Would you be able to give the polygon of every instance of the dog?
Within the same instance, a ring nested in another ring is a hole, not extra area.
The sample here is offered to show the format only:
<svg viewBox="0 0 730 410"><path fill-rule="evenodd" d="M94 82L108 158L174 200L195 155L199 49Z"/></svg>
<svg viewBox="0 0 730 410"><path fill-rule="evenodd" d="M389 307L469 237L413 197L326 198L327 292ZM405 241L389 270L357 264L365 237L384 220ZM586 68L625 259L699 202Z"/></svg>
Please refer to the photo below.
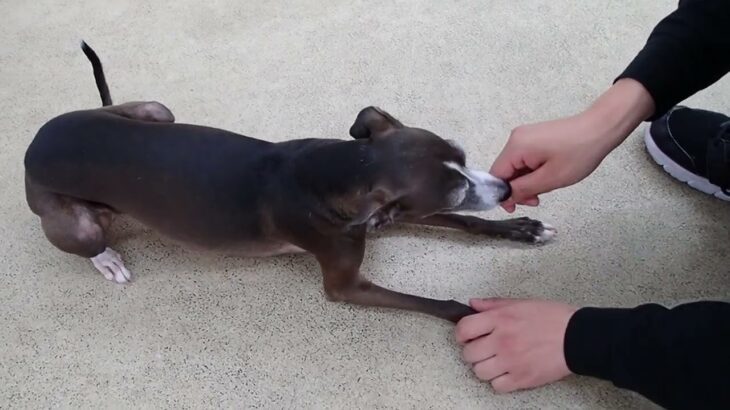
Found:
<svg viewBox="0 0 730 410"><path fill-rule="evenodd" d="M90 61L103 107L66 113L52 119L39 129L24 158L26 197L31 211L40 217L42 228L48 240L59 250L89 259L107 280L125 284L133 278L119 254L109 246L107 234L115 214L126 214L170 238L206 248L252 256L264 256L307 251L315 256L322 270L325 295L331 300L420 312L455 322L475 311L453 300L436 300L396 292L379 286L361 277L359 269L363 260L366 232L394 223L403 223L451 228L475 234L534 243L545 243L557 233L551 226L528 218L490 221L456 212L490 210L510 196L509 184L485 172L466 167L465 153L456 143L423 129L406 126L378 107L368 107L360 111L349 131L351 140L309 138L273 143L210 127L176 123L172 112L159 102L135 102L113 105L99 57L84 41L80 47Z"/></svg>

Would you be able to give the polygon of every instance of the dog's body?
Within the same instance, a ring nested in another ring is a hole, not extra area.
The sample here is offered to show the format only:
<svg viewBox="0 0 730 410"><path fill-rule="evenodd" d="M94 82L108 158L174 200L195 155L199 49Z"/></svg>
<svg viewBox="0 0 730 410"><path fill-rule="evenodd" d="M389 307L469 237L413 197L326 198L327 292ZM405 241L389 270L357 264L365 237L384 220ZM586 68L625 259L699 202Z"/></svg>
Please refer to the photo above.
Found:
<svg viewBox="0 0 730 410"><path fill-rule="evenodd" d="M291 203L276 205L281 201L290 201L301 189L296 183L296 170L302 161L297 157L310 155L313 147L331 146L339 153L350 154L349 145L327 141L307 140L278 144L253 139L213 128L183 124L142 122L99 110L70 112L54 119L42 127L28 151L26 165L30 181L41 186L51 186L56 194L107 205L120 213L127 214L170 237L207 248L240 248L266 240L278 241L273 224L277 212L295 212L314 208ZM305 166L304 172L312 172Z"/></svg>
<svg viewBox="0 0 730 410"><path fill-rule="evenodd" d="M473 311L455 301L439 301L393 292L359 278L366 231L395 221L447 227L530 242L542 242L553 237L554 229L526 218L504 221L490 221L449 213L458 210L483 210L496 206L501 198L509 195L507 184L485 173L467 169L463 152L458 147L424 130L405 127L387 113L372 107L362 110L350 131L355 140L308 139L271 143L208 127L175 123L172 113L158 102L132 103L112 106L99 58L84 44L84 51L91 60L104 108L66 113L48 122L40 130L26 153L26 193L31 210L40 216L45 234L58 249L89 258L107 279L122 283L132 278L118 254L108 247L106 232L115 213L125 213L169 237L200 246L251 255L268 255L304 251L314 253L322 268L326 293L330 299L419 311L454 321Z"/></svg>

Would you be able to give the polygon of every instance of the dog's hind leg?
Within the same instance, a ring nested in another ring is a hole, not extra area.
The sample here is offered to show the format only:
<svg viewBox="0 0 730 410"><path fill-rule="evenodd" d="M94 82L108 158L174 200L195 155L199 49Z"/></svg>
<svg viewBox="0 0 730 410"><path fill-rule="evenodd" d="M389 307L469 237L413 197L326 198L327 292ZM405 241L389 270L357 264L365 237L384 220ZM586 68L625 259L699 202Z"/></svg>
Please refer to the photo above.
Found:
<svg viewBox="0 0 730 410"><path fill-rule="evenodd" d="M32 211L40 216L42 228L49 241L60 250L90 259L95 268L108 280L120 283L125 283L130 281L132 277L131 273L124 265L119 254L107 246L107 237L106 232L111 222L112 211L105 207L77 199L49 192L35 185L26 178L26 191L28 202Z"/></svg>
<svg viewBox="0 0 730 410"><path fill-rule="evenodd" d="M100 108L101 110L113 113L130 119L153 122L167 122L171 123L175 121L174 115L172 113L165 105L155 101L148 102L129 102L117 105L107 106Z"/></svg>

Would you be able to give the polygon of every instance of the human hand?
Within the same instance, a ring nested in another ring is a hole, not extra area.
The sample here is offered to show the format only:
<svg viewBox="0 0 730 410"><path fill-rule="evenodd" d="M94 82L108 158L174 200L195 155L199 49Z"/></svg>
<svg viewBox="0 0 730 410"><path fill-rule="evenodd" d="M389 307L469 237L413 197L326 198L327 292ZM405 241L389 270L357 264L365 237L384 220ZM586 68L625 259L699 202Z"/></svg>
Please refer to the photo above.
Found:
<svg viewBox="0 0 730 410"><path fill-rule="evenodd" d="M564 354L564 338L568 323L577 308L566 304L547 301L507 299L493 298L495 299L471 299L470 306L479 312L461 319L457 324L455 332L457 341L463 346L462 354L465 361L473 365L473 371L479 379L490 382L496 392L501 393L536 387L557 381L571 374L567 366Z"/></svg>
<svg viewBox="0 0 730 410"><path fill-rule="evenodd" d="M617 146L646 118L654 111L654 103L652 97L640 83L631 79L622 79L615 84L586 111L570 117L517 127L512 132L506 145L495 161L490 171L492 175L511 182L512 196L501 205L509 212L513 212L517 204L535 206L539 204L538 195L577 183L592 173L604 158Z"/></svg>
<svg viewBox="0 0 730 410"><path fill-rule="evenodd" d="M509 212L513 212L517 204L535 206L539 204L538 195L577 183L592 173L613 147L600 141L605 135L597 135L592 118L583 113L575 116L540 123L519 126L513 130L505 147L492 166L490 173L499 178L509 181L512 189L512 196L501 205Z"/></svg>

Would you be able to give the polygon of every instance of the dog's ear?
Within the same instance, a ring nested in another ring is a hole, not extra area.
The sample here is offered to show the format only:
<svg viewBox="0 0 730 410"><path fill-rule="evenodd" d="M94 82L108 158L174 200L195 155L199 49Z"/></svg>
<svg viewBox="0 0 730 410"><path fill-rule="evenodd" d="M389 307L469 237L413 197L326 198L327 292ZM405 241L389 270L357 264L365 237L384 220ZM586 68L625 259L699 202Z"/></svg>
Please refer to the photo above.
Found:
<svg viewBox="0 0 730 410"><path fill-rule="evenodd" d="M350 129L350 135L356 139L377 138L387 134L394 129L403 128L403 124L386 112L377 107L370 106L364 109L359 113L354 123Z"/></svg>
<svg viewBox="0 0 730 410"><path fill-rule="evenodd" d="M363 197L357 207L357 210L349 225L354 226L362 224L366 222L378 211L392 200L392 195L387 190L380 188L376 188Z"/></svg>

